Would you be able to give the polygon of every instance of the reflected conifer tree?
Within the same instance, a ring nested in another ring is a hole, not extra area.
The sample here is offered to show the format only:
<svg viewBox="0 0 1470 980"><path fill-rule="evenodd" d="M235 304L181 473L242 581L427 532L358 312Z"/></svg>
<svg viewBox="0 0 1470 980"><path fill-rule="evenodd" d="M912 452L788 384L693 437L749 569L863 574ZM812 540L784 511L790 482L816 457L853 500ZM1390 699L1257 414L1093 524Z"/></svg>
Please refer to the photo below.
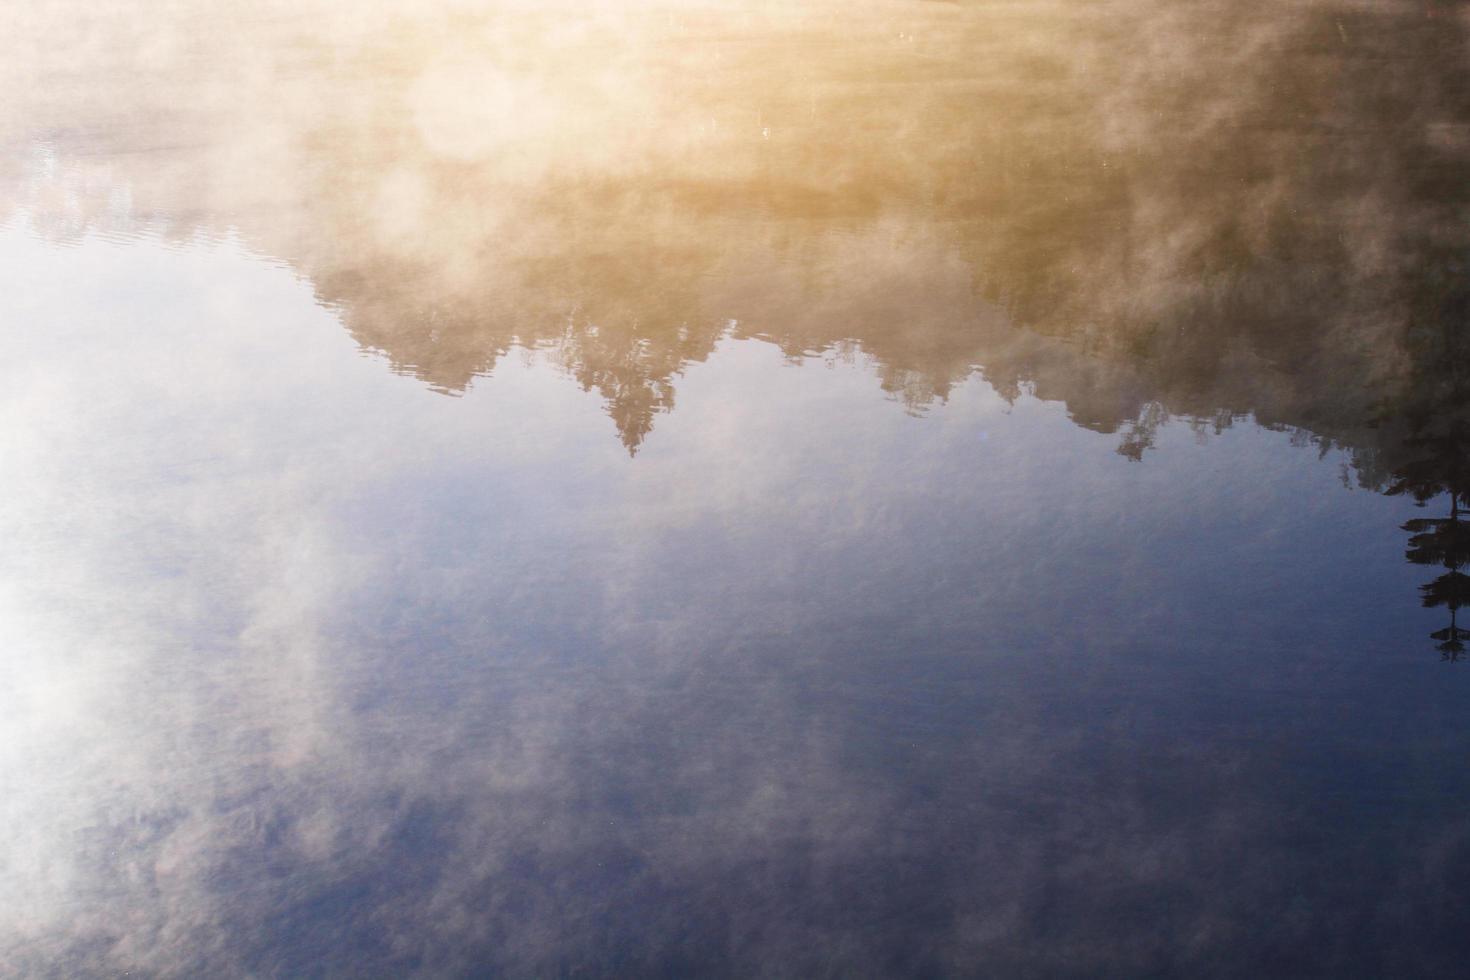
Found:
<svg viewBox="0 0 1470 980"><path fill-rule="evenodd" d="M1450 514L1443 518L1421 518L1408 521L1402 527L1411 534L1406 555L1409 561L1418 564L1444 566L1445 572L1420 588L1426 608L1446 607L1451 615L1448 626L1430 634L1445 660L1459 661L1465 649L1465 641L1470 638L1470 629L1458 626L1457 613L1470 597L1470 576L1461 571L1470 557L1470 523L1461 520L1461 495L1459 491L1450 491Z"/></svg>
<svg viewBox="0 0 1470 980"><path fill-rule="evenodd" d="M1414 564L1443 567L1444 573L1420 588L1425 608L1447 608L1451 617L1448 626L1431 634L1445 660L1459 661L1470 638L1470 629L1458 626L1457 612L1470 601L1470 576L1461 570L1470 562L1470 520L1465 520L1464 506L1470 486L1467 482L1467 453L1470 449L1470 418L1466 417L1465 389L1462 384L1464 339L1448 331L1445 341L1451 350L1444 366L1450 382L1437 393L1443 400L1440 413L1422 414L1413 419L1415 434L1406 444L1421 454L1403 466L1388 493L1411 495L1421 506L1447 495L1449 512L1445 517L1411 519L1402 526L1410 535L1405 557Z"/></svg>
<svg viewBox="0 0 1470 980"><path fill-rule="evenodd" d="M1409 332L1408 347L1416 368L1401 417L1410 434L1403 440L1408 458L1396 468L1388 493L1411 495L1421 507L1448 496L1448 516L1412 519L1402 526L1410 535L1406 556L1411 563L1442 567L1444 572L1421 588L1424 607L1448 609L1449 625L1431 634L1445 660L1461 660L1470 629L1458 626L1457 612L1470 601L1470 576L1461 570L1470 562L1470 520L1464 519L1464 505L1470 492L1470 410L1467 357L1470 346L1463 329L1470 320L1470 287L1465 280L1470 264L1465 255L1441 256L1428 264L1415 300L1415 321Z"/></svg>

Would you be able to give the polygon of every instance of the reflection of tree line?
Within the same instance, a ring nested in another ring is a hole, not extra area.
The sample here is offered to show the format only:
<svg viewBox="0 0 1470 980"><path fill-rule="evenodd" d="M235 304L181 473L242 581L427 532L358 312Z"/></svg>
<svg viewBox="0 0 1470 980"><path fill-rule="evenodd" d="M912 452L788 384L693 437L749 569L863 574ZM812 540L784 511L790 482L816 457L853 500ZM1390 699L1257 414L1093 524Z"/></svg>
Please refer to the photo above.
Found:
<svg viewBox="0 0 1470 980"><path fill-rule="evenodd" d="M716 12L668 29L633 25L628 38L531 26L503 47L510 78L541 100L527 110L577 106L571 143L531 131L503 157L461 158L424 149L410 100L419 53L374 40L359 68L288 78L222 104L218 156L174 160L173 182L146 189L159 159L136 153L135 199L171 215L203 213L298 267L362 345L442 391L461 391L515 346L542 349L583 387L603 396L622 443L633 453L674 403L678 376L728 336L766 339L790 355L860 350L874 361L883 388L917 411L978 370L998 391L1063 401L1078 425L1120 435L1119 452L1140 460L1170 419L1218 430L1244 415L1352 452L1363 483L1428 499L1448 493L1451 516L1412 524L1411 558L1447 568L1426 599L1456 612L1463 589L1460 507L1459 387L1470 245L1470 111L1464 3L1214 2L1186 5L1142 0L1122 5L923 5L898 25L889 7L834 22L821 16L741 26ZM423 50L453 50L455 37L426 27ZM458 131L436 116L435 139ZM168 92L153 73L142 91ZM1442 643L1462 642L1454 623Z"/></svg>
<svg viewBox="0 0 1470 980"><path fill-rule="evenodd" d="M1114 84L1096 99L1043 65L1008 66L1032 76L984 100L985 78L921 101L889 95L880 83L906 66L889 53L877 58L874 83L823 92L830 127L907 132L906 145L855 144L782 108L784 94L735 72L729 87L754 94L787 142L734 149L729 172L713 172L701 154L683 182L638 176L544 182L509 209L517 239L484 248L471 276L445 257L484 244L452 233L415 249L377 248L381 265L364 277L359 249L305 263L323 295L342 308L357 339L440 388L460 390L514 344L549 348L583 386L603 393L624 444L634 450L672 403L681 367L706 357L726 333L769 340L791 355L858 348L873 358L886 388L918 409L979 368L998 390L1065 401L1078 424L1123 435L1120 451L1139 458L1171 417L1218 428L1247 413L1266 425L1307 431L1376 459L1379 402L1402 383L1410 298L1437 263L1465 181L1462 34L1413 5L1373 11L1327 4L1306 15L1260 19L1287 25L1242 54L1207 44L1191 63L1127 69L1102 54L1093 69ZM472 180L425 161L427 214L460 210L484 191ZM326 227L347 227L371 196L347 183L318 205ZM1162 48L1199 25L1185 17L1149 43ZM1247 10L1212 14L1233 30L1254 15ZM943 58L934 75L959 72ZM833 189L812 176L836 172Z"/></svg>

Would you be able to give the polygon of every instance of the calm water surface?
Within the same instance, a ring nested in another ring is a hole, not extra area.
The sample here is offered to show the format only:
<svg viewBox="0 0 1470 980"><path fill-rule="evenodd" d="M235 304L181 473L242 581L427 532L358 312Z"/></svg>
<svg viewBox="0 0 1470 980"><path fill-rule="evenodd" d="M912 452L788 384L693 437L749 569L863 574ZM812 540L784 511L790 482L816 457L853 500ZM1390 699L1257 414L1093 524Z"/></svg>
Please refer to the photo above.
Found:
<svg viewBox="0 0 1470 980"><path fill-rule="evenodd" d="M681 3L160 3L151 8L58 0L0 11L0 824L0 972L8 976L1456 976L1470 953L1470 718L1459 607L1470 598L1470 323L1470 5L1442 0Z"/></svg>

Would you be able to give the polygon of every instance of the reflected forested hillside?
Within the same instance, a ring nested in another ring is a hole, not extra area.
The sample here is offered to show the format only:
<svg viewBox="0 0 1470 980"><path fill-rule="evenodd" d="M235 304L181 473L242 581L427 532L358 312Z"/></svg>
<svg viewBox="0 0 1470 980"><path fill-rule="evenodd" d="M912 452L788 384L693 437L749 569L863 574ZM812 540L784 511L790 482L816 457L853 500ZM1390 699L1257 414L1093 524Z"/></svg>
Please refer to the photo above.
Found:
<svg viewBox="0 0 1470 980"><path fill-rule="evenodd" d="M622 442L634 452L675 400L681 371L730 336L763 338L791 354L861 352L902 402L920 410L977 370L1001 391L1064 401L1078 424L1119 435L1119 451L1138 458L1170 417L1209 429L1243 415L1351 450L1366 484L1387 488L1423 447L1423 415L1459 408L1442 390L1459 370L1467 259L1470 132L1466 5L1459 3L1120 3L824 3L804 6L630 3L601 10L504 4L323 8L316 18L270 4L229 12L186 2L146 26L127 17L73 37L62 13L9 13L22 57L7 60L6 206L59 240L86 232L235 235L306 276L363 347L445 393L463 390L515 346L540 350L605 400ZM97 97L96 72L116 79Z"/></svg>

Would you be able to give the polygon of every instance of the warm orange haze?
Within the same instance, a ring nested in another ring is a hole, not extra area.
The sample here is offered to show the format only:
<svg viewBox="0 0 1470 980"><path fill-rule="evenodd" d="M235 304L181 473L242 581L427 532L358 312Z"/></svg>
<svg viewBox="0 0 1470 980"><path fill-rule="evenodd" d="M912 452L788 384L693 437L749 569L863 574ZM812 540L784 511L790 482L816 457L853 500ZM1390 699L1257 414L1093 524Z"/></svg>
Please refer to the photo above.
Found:
<svg viewBox="0 0 1470 980"><path fill-rule="evenodd" d="M1332 3L1179 10L1173 3L719 3L345 5L177 4L172 18L143 22L123 8L71 36L65 4L18 14L31 57L8 62L6 134L30 152L9 160L8 206L57 241L92 231L149 231L167 237L231 234L307 276L364 346L444 391L460 391L514 345L548 350L577 381L602 393L630 449L673 401L674 376L726 334L766 338L792 353L856 346L880 359L885 385L920 406L980 366L1003 389L1028 381L1073 405L1084 424L1114 428L1146 399L1203 420L1254 410L1283 425L1352 424L1341 393L1299 392L1305 362L1318 386L1388 385L1404 368L1411 306L1426 289L1424 260L1463 247L1464 170L1470 147L1458 7Z"/></svg>
<svg viewBox="0 0 1470 980"><path fill-rule="evenodd" d="M1470 837L1463 677L1466 453L1470 445L1470 6L1459 2L1065 0L523 3L486 0L47 2L0 10L0 322L10 355L1 377L0 772L8 789L0 841L0 971L23 976L694 976L1451 976L1464 960Z"/></svg>

